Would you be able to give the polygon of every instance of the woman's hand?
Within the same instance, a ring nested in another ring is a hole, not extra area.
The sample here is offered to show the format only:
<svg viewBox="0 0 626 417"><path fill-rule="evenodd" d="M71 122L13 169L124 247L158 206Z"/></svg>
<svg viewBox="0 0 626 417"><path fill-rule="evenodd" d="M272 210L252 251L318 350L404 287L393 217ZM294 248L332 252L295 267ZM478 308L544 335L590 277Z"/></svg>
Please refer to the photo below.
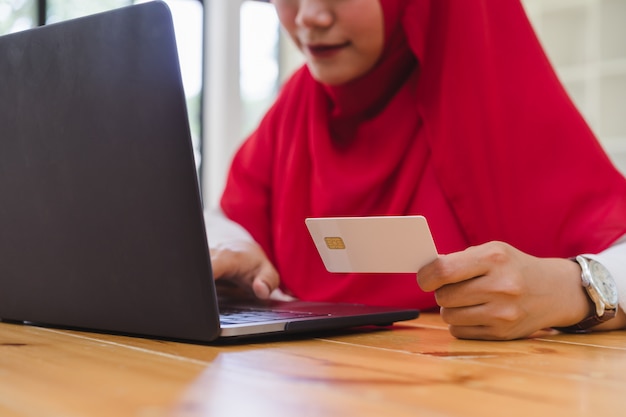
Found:
<svg viewBox="0 0 626 417"><path fill-rule="evenodd" d="M269 260L260 246L256 242L240 240L242 241L231 241L222 243L210 249L211 260L214 279L231 281L244 290L253 293L258 299L268 299L274 290L278 288L280 282L278 273Z"/></svg>
<svg viewBox="0 0 626 417"><path fill-rule="evenodd" d="M572 260L551 258L539 258L528 255L507 244L500 242L492 242L443 256L419 270L417 280L423 291L434 291L437 302L440 306L443 320L449 324L450 332L456 337L466 339L508 340L526 337L543 328L569 326L579 322L588 315L592 306L581 284L580 267Z"/></svg>

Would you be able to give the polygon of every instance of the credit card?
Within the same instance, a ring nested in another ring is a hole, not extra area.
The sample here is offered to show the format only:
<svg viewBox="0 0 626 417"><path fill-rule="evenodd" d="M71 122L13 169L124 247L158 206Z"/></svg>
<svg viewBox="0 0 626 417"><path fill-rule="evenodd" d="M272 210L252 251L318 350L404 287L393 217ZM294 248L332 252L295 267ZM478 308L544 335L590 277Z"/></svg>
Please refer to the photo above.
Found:
<svg viewBox="0 0 626 417"><path fill-rule="evenodd" d="M426 218L419 215L405 216L338 217L316 218L306 218L305 223L326 268L329 272L344 273L354 272L367 273L416 273L420 268L436 259L438 254Z"/></svg>

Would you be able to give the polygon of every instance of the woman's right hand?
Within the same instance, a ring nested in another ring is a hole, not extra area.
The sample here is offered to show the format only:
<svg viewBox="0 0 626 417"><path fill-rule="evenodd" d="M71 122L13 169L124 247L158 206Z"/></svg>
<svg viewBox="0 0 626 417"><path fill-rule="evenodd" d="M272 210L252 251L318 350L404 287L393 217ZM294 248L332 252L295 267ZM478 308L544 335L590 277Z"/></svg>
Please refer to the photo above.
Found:
<svg viewBox="0 0 626 417"><path fill-rule="evenodd" d="M269 299L271 294L278 288L280 281L278 273L261 248L256 242L243 240L221 242L215 247L210 248L210 253L214 280L227 280L234 283L243 290L252 293L259 299Z"/></svg>

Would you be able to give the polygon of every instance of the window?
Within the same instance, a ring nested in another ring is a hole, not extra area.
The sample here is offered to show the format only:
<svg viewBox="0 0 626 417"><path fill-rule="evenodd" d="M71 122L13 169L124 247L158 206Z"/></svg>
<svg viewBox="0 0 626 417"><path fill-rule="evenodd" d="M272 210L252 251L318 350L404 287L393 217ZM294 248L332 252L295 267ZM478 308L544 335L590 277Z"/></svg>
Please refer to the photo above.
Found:
<svg viewBox="0 0 626 417"><path fill-rule="evenodd" d="M38 21L37 4L35 0L6 0L0 3L0 34L10 33L27 29L36 26Z"/></svg>
<svg viewBox="0 0 626 417"><path fill-rule="evenodd" d="M278 70L278 23L274 7L266 2L247 0L212 0L207 11L207 40L205 52L206 71L205 86L204 138L205 162L201 173L204 201L206 206L213 207L217 205L225 180L231 158L241 142L254 128L263 114L274 98L277 90Z"/></svg>
<svg viewBox="0 0 626 417"><path fill-rule="evenodd" d="M191 131L196 157L196 166L200 168L201 158L201 111L203 60L203 29L204 13L202 0L166 0L172 13L177 40L182 75L187 101ZM96 1L76 0L1 0L0 5L0 34L4 34L27 29L38 25L57 22L142 2L147 0L100 0Z"/></svg>
<svg viewBox="0 0 626 417"><path fill-rule="evenodd" d="M248 0L242 2L240 10L240 91L243 109L241 134L245 136L251 132L267 109L273 102L278 86L279 67L278 62L279 32L278 21L273 5L261 2Z"/></svg>
<svg viewBox="0 0 626 417"><path fill-rule="evenodd" d="M268 108L272 104L280 85L302 61L293 43L282 35L274 6L267 1L243 0L212 0L207 15L207 41L205 53L207 75L206 80L204 149L206 162L202 171L204 200L206 205L212 207L217 205L232 156L244 138L252 132Z"/></svg>

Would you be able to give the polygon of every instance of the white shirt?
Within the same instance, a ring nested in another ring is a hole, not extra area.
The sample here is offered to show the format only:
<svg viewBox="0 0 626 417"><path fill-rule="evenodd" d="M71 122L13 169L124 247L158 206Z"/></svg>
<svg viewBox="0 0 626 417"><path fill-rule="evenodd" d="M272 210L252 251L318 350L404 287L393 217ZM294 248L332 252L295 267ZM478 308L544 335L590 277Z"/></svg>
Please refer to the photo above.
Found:
<svg viewBox="0 0 626 417"><path fill-rule="evenodd" d="M597 254L586 254L587 257L594 259L599 262L607 268L615 280L619 292L620 308L626 311L626 235L625 235L609 248Z"/></svg>

